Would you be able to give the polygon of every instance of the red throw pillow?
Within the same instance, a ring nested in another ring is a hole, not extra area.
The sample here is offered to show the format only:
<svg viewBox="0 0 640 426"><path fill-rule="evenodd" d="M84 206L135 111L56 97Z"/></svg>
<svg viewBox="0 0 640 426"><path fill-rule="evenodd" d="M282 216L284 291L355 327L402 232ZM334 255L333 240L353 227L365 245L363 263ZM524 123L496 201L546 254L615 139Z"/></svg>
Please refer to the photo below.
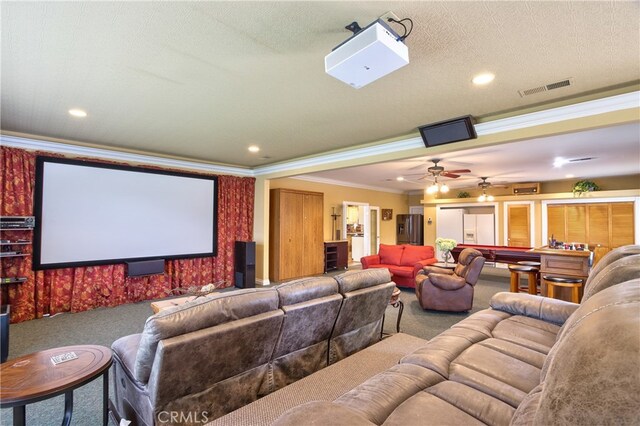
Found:
<svg viewBox="0 0 640 426"><path fill-rule="evenodd" d="M379 251L380 260L381 264L394 265L400 265L400 263L404 247L400 245L390 245L380 244Z"/></svg>
<svg viewBox="0 0 640 426"><path fill-rule="evenodd" d="M430 259L434 257L434 250L432 246L423 246L405 245L405 249L403 253L400 265L407 266L412 266L418 262L422 260Z"/></svg>

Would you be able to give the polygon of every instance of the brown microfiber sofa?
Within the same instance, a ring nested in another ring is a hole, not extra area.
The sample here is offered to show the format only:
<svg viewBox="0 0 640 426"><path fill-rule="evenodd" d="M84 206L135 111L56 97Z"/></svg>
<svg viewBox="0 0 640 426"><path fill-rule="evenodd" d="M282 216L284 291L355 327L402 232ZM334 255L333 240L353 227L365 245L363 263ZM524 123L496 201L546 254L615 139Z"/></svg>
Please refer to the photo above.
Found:
<svg viewBox="0 0 640 426"><path fill-rule="evenodd" d="M113 343L114 360L115 408L119 417L132 421L132 425L203 423L219 417L342 359L380 340L381 322L395 286L387 269L350 271L335 277L320 277L297 280L268 289L245 289L197 299L162 311L147 320L142 333L123 337Z"/></svg>
<svg viewBox="0 0 640 426"><path fill-rule="evenodd" d="M415 279L418 274L424 267L437 262L434 252L434 246L400 245L390 245L380 244L378 254L362 257L361 262L363 269L376 268L383 268L387 269L391 272L393 281L400 287L415 288Z"/></svg>
<svg viewBox="0 0 640 426"><path fill-rule="evenodd" d="M528 294L498 293L491 299L491 308L474 314L442 333L417 350L401 359L400 363L367 380L334 400L312 401L288 410L275 421L278 426L307 424L360 425L568 425L637 424L640 417L640 370L637 365L640 353L640 246L628 246L610 253L595 267L585 286L583 301L580 305Z"/></svg>

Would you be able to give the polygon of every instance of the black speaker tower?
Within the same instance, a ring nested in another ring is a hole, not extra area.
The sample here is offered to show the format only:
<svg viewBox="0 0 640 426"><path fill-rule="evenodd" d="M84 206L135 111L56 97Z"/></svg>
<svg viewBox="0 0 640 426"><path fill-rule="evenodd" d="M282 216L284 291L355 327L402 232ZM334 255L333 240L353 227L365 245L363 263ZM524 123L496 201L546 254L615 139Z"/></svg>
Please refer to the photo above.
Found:
<svg viewBox="0 0 640 426"><path fill-rule="evenodd" d="M254 241L236 241L235 244L235 275L234 273L235 286L239 288L255 288L256 280L255 281L256 259L256 246Z"/></svg>

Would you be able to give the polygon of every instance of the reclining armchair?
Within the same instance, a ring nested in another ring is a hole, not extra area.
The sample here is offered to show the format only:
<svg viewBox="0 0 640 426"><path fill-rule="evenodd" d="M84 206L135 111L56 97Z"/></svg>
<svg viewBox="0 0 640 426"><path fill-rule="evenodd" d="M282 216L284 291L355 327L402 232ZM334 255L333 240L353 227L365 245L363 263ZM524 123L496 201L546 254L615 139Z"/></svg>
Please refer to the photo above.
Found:
<svg viewBox="0 0 640 426"><path fill-rule="evenodd" d="M466 247L460 254L456 268L452 270L431 266L427 266L416 276L416 296L422 308L443 311L461 312L471 310L473 304L474 288L486 260L480 251Z"/></svg>

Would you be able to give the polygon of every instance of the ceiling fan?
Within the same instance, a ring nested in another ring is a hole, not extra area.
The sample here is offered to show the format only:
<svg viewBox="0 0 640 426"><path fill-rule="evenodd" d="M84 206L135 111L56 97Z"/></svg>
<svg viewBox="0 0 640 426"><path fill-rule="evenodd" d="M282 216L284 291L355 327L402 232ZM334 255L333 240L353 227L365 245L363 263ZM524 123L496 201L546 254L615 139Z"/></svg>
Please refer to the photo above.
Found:
<svg viewBox="0 0 640 426"><path fill-rule="evenodd" d="M480 177L481 181L476 185L483 190L485 190L490 187L497 188L507 188L508 186L509 185L501 184L494 184L490 182L487 181L488 177Z"/></svg>
<svg viewBox="0 0 640 426"><path fill-rule="evenodd" d="M481 202L490 201L494 201L494 196L486 193L486 190L491 187L495 188L502 187L507 187L507 185L501 184L493 184L487 181L488 177L480 177L481 181L478 183L478 187L482 189L482 194L478 197L478 201Z"/></svg>
<svg viewBox="0 0 640 426"><path fill-rule="evenodd" d="M437 165L442 159L432 159L431 161L435 164L427 169L428 173L417 179L420 180L425 179L430 177L434 177L437 182L437 177L444 177L451 178L455 179L460 177L460 174L467 173L471 173L470 169L445 170L444 167Z"/></svg>

